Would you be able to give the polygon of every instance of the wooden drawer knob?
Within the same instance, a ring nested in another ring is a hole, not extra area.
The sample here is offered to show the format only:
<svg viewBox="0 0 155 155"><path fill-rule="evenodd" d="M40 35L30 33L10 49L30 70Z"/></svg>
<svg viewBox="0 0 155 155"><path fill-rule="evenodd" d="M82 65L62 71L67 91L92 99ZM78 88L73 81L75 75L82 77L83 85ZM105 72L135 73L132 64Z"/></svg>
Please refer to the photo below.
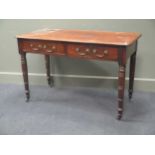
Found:
<svg viewBox="0 0 155 155"><path fill-rule="evenodd" d="M55 50L56 48L56 46L52 46L52 49Z"/></svg>
<svg viewBox="0 0 155 155"><path fill-rule="evenodd" d="M88 48L84 51L89 52L91 50Z"/></svg>
<svg viewBox="0 0 155 155"><path fill-rule="evenodd" d="M77 48L75 49L77 53L78 52L80 51L80 48Z"/></svg>
<svg viewBox="0 0 155 155"><path fill-rule="evenodd" d="M43 45L43 48L46 49L48 47L45 45Z"/></svg>
<svg viewBox="0 0 155 155"><path fill-rule="evenodd" d="M104 50L104 54L107 55L108 54L108 50Z"/></svg>
<svg viewBox="0 0 155 155"><path fill-rule="evenodd" d="M33 44L30 44L30 47L33 47Z"/></svg>
<svg viewBox="0 0 155 155"><path fill-rule="evenodd" d="M42 48L42 45L40 44L37 46L40 48Z"/></svg>
<svg viewBox="0 0 155 155"><path fill-rule="evenodd" d="M91 51L95 54L97 51L98 50L94 49Z"/></svg>

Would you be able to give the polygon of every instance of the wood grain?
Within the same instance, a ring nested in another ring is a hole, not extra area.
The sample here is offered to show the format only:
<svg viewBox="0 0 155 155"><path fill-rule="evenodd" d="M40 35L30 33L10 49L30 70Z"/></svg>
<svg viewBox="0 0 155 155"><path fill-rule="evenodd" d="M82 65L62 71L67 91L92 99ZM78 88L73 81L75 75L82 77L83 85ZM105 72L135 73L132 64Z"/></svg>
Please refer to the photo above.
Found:
<svg viewBox="0 0 155 155"><path fill-rule="evenodd" d="M86 30L67 30L53 29L55 30L40 31L28 33L27 34L17 35L17 38L23 38L32 39L43 40L62 41L67 42L86 43L102 44L111 45L115 45L126 46L130 45L138 39L141 35L140 33L132 32L112 32L104 31Z"/></svg>

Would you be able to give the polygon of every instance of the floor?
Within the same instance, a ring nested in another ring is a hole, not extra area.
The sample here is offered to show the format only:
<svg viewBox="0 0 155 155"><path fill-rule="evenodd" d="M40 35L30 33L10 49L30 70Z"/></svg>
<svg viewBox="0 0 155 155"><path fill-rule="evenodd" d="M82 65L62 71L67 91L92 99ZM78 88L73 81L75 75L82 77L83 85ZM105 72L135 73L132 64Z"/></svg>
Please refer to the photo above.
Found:
<svg viewBox="0 0 155 155"><path fill-rule="evenodd" d="M116 111L117 105L116 101L117 97L117 90L108 90L92 88L51 88L47 86L31 86L31 100L27 103L25 102L23 86L21 85L8 85L4 84L0 86L0 135L11 135L9 134L17 135L37 135L35 134L43 135L41 134L47 135L52 134L56 135L63 134L76 135L83 134L90 135L94 134L111 135L120 135L125 134L129 135L142 134L155 134L155 93L137 92L134 93L134 98L130 103L128 100L127 93L126 91L125 104L125 109L124 116L122 121L116 121Z"/></svg>

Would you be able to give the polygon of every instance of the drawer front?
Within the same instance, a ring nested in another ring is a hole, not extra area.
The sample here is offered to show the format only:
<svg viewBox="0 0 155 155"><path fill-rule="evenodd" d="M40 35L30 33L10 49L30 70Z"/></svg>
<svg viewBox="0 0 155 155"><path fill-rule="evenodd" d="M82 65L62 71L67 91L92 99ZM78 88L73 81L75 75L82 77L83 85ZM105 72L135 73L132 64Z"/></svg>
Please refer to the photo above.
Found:
<svg viewBox="0 0 155 155"><path fill-rule="evenodd" d="M69 46L68 44L67 50L67 54L72 57L77 57L89 59L105 60L109 60L116 61L118 59L118 55L117 48L113 47L111 47L100 45L91 45L75 44L70 44Z"/></svg>
<svg viewBox="0 0 155 155"><path fill-rule="evenodd" d="M21 42L21 47L20 45L21 51L26 52L38 53L49 54L64 55L65 55L64 45L60 43L48 41L35 41L31 40L33 41L28 40L28 41L26 40L25 42L25 40Z"/></svg>

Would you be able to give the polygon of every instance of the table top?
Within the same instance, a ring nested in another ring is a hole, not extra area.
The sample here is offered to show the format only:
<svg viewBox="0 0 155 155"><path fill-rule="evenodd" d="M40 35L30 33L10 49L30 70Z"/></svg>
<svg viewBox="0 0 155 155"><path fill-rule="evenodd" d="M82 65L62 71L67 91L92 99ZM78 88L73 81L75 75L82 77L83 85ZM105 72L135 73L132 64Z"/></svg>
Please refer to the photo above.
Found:
<svg viewBox="0 0 155 155"><path fill-rule="evenodd" d="M113 32L105 31L87 30L78 30L52 29L42 29L44 30L40 30L29 33L18 35L17 34L17 38L28 39L42 40L61 41L67 42L86 43L103 44L110 45L115 45L126 46L130 45L140 38L141 36L141 34L140 33L132 32Z"/></svg>

